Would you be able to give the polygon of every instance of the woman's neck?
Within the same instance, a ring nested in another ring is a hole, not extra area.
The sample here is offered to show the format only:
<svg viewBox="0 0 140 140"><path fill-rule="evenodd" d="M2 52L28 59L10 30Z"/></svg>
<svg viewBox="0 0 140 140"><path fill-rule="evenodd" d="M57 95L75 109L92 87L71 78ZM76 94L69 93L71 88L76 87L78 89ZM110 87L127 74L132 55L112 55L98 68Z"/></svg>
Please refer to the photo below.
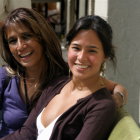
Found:
<svg viewBox="0 0 140 140"><path fill-rule="evenodd" d="M41 65L37 67L27 68L25 74L25 76L26 80L33 81L38 81L41 77L41 76L44 72L45 71L46 73L47 69L47 65L46 67L47 64L41 64Z"/></svg>
<svg viewBox="0 0 140 140"><path fill-rule="evenodd" d="M102 77L98 76L93 79L83 80L79 79L81 80L74 78L72 78L73 88L74 89L78 89L84 91L85 90L96 91L98 89L105 87L105 85L103 81Z"/></svg>

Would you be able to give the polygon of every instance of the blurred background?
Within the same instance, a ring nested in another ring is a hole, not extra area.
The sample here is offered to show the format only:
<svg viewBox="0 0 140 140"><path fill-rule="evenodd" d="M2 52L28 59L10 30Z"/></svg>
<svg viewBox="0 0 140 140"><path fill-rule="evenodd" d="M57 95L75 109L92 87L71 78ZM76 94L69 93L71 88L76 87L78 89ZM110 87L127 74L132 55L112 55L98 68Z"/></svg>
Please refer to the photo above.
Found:
<svg viewBox="0 0 140 140"><path fill-rule="evenodd" d="M60 39L64 58L67 62L66 54L67 50L65 47L65 37L67 33L75 21L82 16L89 15L93 14L98 15L107 20L112 27L114 33L113 36L113 43L116 47L117 67L114 72L114 70L111 64L107 63L106 77L110 79L120 83L127 88L129 94L128 98L128 102L125 106L129 113L131 114L138 124L140 124L140 11L139 7L140 3L140 0L82 0L1 0L0 7L0 21L4 20L8 13L12 10L19 7L24 7L33 8L45 17L47 21L51 24L59 39Z"/></svg>

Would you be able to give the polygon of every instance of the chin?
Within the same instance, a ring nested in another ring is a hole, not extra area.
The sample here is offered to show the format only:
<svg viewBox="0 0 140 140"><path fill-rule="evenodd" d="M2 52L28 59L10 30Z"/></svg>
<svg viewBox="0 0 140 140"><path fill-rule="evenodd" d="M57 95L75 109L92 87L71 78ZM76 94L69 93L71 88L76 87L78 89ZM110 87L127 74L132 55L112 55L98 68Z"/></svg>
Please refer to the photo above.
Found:
<svg viewBox="0 0 140 140"><path fill-rule="evenodd" d="M73 75L73 78L79 80L84 80L86 78L82 75Z"/></svg>
<svg viewBox="0 0 140 140"><path fill-rule="evenodd" d="M20 65L24 66L22 67L29 68L34 67L30 64L26 64L28 63L24 64L26 63Z"/></svg>

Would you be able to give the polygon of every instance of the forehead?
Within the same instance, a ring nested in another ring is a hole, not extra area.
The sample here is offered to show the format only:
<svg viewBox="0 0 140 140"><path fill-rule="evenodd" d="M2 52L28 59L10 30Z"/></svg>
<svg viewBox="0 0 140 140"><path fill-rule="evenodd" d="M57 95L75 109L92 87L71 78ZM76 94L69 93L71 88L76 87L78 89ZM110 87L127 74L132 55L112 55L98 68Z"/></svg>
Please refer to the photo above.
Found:
<svg viewBox="0 0 140 140"><path fill-rule="evenodd" d="M6 25L5 32L6 36L8 36L13 33L27 32L28 32L32 31L24 25L22 24L14 23L9 24L7 27Z"/></svg>
<svg viewBox="0 0 140 140"><path fill-rule="evenodd" d="M72 40L71 43L76 41L80 43L80 42L86 44L86 43L91 44L100 44L101 45L102 44L100 38L99 38L97 33L93 30L80 30L75 36Z"/></svg>

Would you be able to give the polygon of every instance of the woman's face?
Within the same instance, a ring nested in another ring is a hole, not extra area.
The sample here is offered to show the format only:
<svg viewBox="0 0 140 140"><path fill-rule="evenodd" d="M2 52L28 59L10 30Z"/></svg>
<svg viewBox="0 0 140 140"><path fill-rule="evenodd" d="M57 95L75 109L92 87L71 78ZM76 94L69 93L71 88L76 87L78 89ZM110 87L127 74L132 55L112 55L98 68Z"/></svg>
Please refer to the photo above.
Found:
<svg viewBox="0 0 140 140"><path fill-rule="evenodd" d="M24 67L28 69L29 68L36 68L45 61L45 56L43 52L43 49L38 40L34 35L35 34L32 34L30 30L24 26L12 26L7 30L6 34L9 47L11 52L13 56L16 60L19 63Z"/></svg>
<svg viewBox="0 0 140 140"><path fill-rule="evenodd" d="M73 77L77 78L82 80L82 79L86 80L93 78L94 78L100 75L100 71L102 63L105 61L105 55L104 53L102 44L95 31L91 30L81 30L73 39L70 44L68 51L68 63L71 71L73 75Z"/></svg>

